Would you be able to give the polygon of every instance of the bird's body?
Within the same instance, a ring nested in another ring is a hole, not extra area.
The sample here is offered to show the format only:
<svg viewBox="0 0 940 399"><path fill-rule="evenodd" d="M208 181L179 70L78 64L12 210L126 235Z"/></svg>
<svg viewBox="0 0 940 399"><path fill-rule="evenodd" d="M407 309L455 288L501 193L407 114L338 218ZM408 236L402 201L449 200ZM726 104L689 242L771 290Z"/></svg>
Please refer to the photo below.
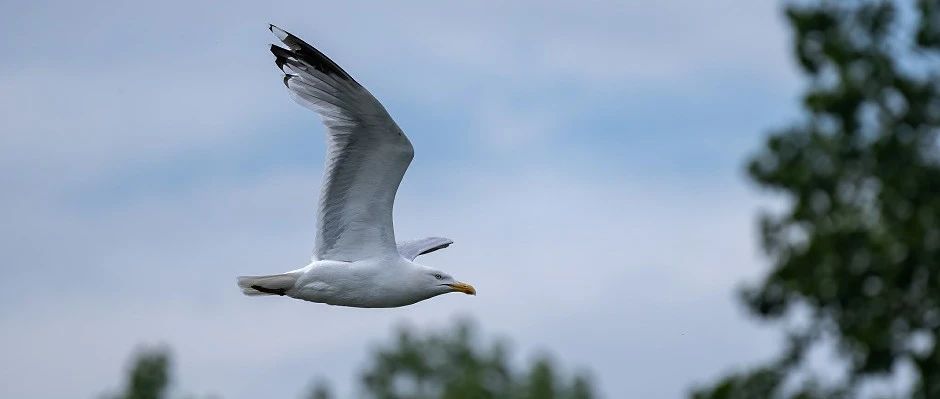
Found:
<svg viewBox="0 0 940 399"><path fill-rule="evenodd" d="M445 273L413 262L415 257L451 245L451 240L439 236L396 244L392 220L392 209L397 188L414 154L412 144L382 106L369 92L326 56L298 38L272 25L271 30L288 48L272 45L276 65L285 73L284 83L296 101L320 114L327 129L327 157L318 210L316 240L313 259L305 268L275 275L238 277L238 284L246 295L279 295L334 305L358 307L393 307L409 305L447 292L476 293L470 285L458 282Z"/></svg>
<svg viewBox="0 0 940 399"><path fill-rule="evenodd" d="M387 259L377 258L359 260L354 262L324 261L317 261L298 271L299 275L296 287L284 294L294 298L333 305L370 308L383 307L395 307L409 305L431 297L407 278L415 271L423 268L401 257L392 257Z"/></svg>

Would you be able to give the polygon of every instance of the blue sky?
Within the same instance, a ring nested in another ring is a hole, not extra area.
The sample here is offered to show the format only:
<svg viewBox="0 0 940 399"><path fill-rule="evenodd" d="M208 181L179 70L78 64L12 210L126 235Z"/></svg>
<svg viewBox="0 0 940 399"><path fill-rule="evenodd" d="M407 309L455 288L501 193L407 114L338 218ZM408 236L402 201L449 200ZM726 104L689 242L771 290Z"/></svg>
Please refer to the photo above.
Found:
<svg viewBox="0 0 940 399"><path fill-rule="evenodd" d="M16 361L0 364L0 397L93 397L117 386L128 355L140 344L165 343L175 350L181 390L230 398L297 397L315 375L329 377L347 392L369 349L401 324L438 329L463 314L475 318L487 334L511 337L520 356L547 349L567 365L592 369L606 397L676 398L693 385L773 354L777 334L746 318L734 300L734 288L765 269L753 231L756 211L774 201L748 184L741 167L768 130L794 120L799 82L788 56L788 36L777 6L770 1L678 1L486 2L459 5L428 1L402 3L286 1L263 5L252 2L101 2L94 6L63 1L0 3L0 204L7 210L0 237L5 288L0 291L0 350ZM312 249L314 212L323 154L322 130L316 116L290 101L266 47L273 40L265 26L273 22L318 46L372 91L411 138L417 153L399 193L395 214L399 239L444 234L457 244L423 260L476 285L479 297L447 296L399 310L342 309L293 301L241 297L233 282L235 275L281 271L304 265Z"/></svg>

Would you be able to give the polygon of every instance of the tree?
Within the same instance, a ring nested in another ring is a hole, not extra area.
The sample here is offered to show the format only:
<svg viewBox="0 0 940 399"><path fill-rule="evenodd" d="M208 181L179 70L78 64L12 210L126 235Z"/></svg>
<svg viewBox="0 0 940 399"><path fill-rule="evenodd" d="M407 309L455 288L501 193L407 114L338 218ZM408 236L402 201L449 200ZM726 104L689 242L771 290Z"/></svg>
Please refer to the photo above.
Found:
<svg viewBox="0 0 940 399"><path fill-rule="evenodd" d="M589 379L582 375L576 376L569 383L568 378L557 371L547 356L538 357L527 370L514 371L508 358L506 344L497 341L486 345L480 345L473 325L463 320L453 330L418 336L406 329L400 330L393 346L379 349L374 353L371 366L362 373L362 383L367 397L378 399L421 399L425 398L444 399L484 399L489 398L512 399L589 399L595 397Z"/></svg>
<svg viewBox="0 0 940 399"><path fill-rule="evenodd" d="M113 399L160 399L164 398L170 382L170 356L167 350L161 349L143 349L134 356L133 363L128 373L126 385L122 393L112 396Z"/></svg>
<svg viewBox="0 0 940 399"><path fill-rule="evenodd" d="M550 361L545 358L541 358L535 361L529 374L524 397L527 399L553 399L557 397L555 377L553 367Z"/></svg>
<svg viewBox="0 0 940 399"><path fill-rule="evenodd" d="M325 379L319 378L314 383L306 398L311 399L331 399L333 396L332 391L330 388L330 384Z"/></svg>
<svg viewBox="0 0 940 399"><path fill-rule="evenodd" d="M733 375L693 394L693 398L811 398L860 397L860 388L874 377L890 375L900 363L912 365L915 383L908 395L918 398L940 398L940 230L940 2L933 0L908 1L816 0L789 3L785 12L794 34L795 56L810 85L803 97L804 121L770 135L764 148L749 162L749 176L760 186L785 194L788 204L785 211L761 215L762 245L772 262L770 271L759 284L743 290L742 298L749 312L763 319L781 321L805 311L810 322L789 326L787 347L778 358L749 372ZM806 376L806 354L825 340L831 340L845 367L846 378L824 384Z"/></svg>
<svg viewBox="0 0 940 399"><path fill-rule="evenodd" d="M591 381L583 372L570 378L559 372L547 354L536 358L528 369L515 370L508 356L507 345L496 340L485 345L480 344L475 327L468 321L459 321L452 330L417 334L409 329L399 329L391 345L377 348L372 354L369 366L362 372L359 389L364 394L356 396L380 399L562 399L591 399L595 397ZM138 353L129 372L125 392L110 398L116 399L163 399L170 381L170 359L168 351L150 349ZM304 397L311 399L330 399L334 397L328 381L317 377Z"/></svg>

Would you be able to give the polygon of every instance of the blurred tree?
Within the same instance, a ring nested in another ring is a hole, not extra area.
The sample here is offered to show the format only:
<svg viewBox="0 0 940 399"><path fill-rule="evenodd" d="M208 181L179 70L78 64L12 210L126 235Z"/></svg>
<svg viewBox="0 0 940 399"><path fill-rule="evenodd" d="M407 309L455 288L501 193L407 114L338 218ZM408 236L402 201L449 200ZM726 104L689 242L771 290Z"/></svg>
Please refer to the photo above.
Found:
<svg viewBox="0 0 940 399"><path fill-rule="evenodd" d="M391 346L377 349L373 354L368 368L363 371L360 389L365 397L380 399L481 399L491 398L508 399L591 399L595 397L591 381L582 373L570 379L558 372L547 356L538 357L529 369L514 371L506 353L506 345L496 341L483 348L479 345L473 325L467 321L461 321L451 330L418 336L409 329L400 330ZM135 356L124 392L109 397L115 399L164 399L170 380L169 370L170 362L167 350L142 350ZM330 399L334 397L328 381L316 378L304 398L312 399Z"/></svg>
<svg viewBox="0 0 940 399"><path fill-rule="evenodd" d="M556 380L554 373L553 367L549 359L542 357L535 361L529 374L526 388L528 389L524 397L527 399L554 399L557 397L555 388Z"/></svg>
<svg viewBox="0 0 940 399"><path fill-rule="evenodd" d="M161 399L165 397L170 380L170 357L168 351L161 349L142 349L135 355L132 366L129 370L125 387L123 392L111 397L115 399Z"/></svg>
<svg viewBox="0 0 940 399"><path fill-rule="evenodd" d="M802 99L806 120L770 136L765 147L749 164L750 177L760 185L786 194L789 204L783 212L764 214L761 219L763 246L772 260L772 268L762 282L743 291L743 299L751 313L769 320L789 320L806 310L808 323L788 323L788 345L780 358L755 370L731 376L691 395L695 398L815 398L860 397L863 385L875 377L891 375L902 363L913 369L912 398L940 398L940 346L936 345L940 326L940 143L940 0L877 1L851 0L839 1L809 0L789 2L785 12L794 34L795 56L810 85ZM822 384L806 377L806 354L825 340L831 340L846 369L845 377Z"/></svg>
<svg viewBox="0 0 940 399"><path fill-rule="evenodd" d="M330 384L324 379L320 378L315 381L312 388L307 396L306 395L307 399L333 399L332 391L330 388Z"/></svg>
<svg viewBox="0 0 940 399"><path fill-rule="evenodd" d="M590 399L595 397L592 384L588 378L584 375L577 375L572 383L568 397L571 399Z"/></svg>
<svg viewBox="0 0 940 399"><path fill-rule="evenodd" d="M363 387L367 397L379 399L484 399L489 398L512 399L589 399L594 397L592 386L585 376L576 376L570 383L565 377L558 374L547 357L538 358L529 370L513 371L506 354L506 346L498 341L482 348L477 342L474 329L469 322L459 322L453 331L429 334L423 337L417 337L408 330L401 330L392 348L381 348L374 354L371 366L362 375Z"/></svg>

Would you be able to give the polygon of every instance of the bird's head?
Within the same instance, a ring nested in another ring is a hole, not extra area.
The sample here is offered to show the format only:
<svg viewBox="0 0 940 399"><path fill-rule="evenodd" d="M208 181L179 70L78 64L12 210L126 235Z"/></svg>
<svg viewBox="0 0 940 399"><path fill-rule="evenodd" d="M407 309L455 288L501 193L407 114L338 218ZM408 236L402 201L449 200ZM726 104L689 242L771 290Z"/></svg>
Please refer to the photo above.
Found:
<svg viewBox="0 0 940 399"><path fill-rule="evenodd" d="M459 292L471 295L477 295L474 287L466 283L458 281L445 272L430 268L425 268L420 272L422 273L421 280L426 287L435 295L439 295L452 292Z"/></svg>

